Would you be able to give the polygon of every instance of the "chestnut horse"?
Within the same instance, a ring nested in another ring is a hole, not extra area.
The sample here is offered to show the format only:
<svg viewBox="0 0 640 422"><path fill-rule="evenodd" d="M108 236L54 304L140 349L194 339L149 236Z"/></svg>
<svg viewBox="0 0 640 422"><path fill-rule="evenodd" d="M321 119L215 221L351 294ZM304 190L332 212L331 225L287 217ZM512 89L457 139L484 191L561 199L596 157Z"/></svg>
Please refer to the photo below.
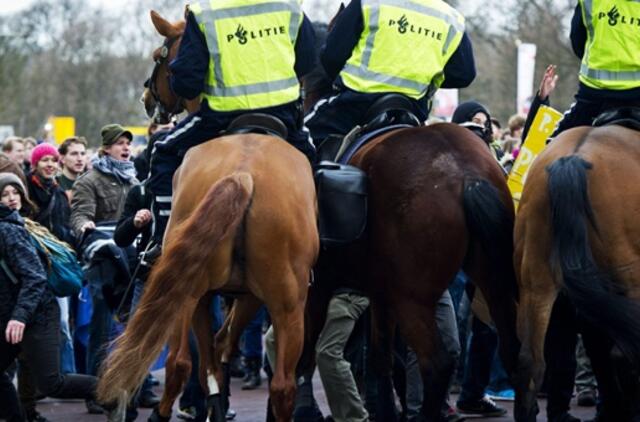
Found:
<svg viewBox="0 0 640 422"><path fill-rule="evenodd" d="M598 128L582 127L563 132L543 152L532 165L523 192L515 230L516 247L515 260L520 289L518 329L522 345L519 357L515 414L517 421L536 421L535 399L544 375L544 343L553 305L560 290L564 290L575 307L583 329L583 339L597 379L603 406L599 421L638 421L640 342L640 197L637 182L640 178L640 133L620 126L607 126Z"/></svg>
<svg viewBox="0 0 640 422"><path fill-rule="evenodd" d="M220 364L262 302L266 305L274 325L277 357L270 392L274 413L279 421L288 421L291 417L295 392L294 372L303 346L303 314L311 268L315 262L319 247L314 184L310 166L305 156L283 140L266 135L244 134L224 136L190 149L174 178L174 205L164 241L163 254L153 268L138 308L108 359L98 387L100 400L110 402L124 398L140 385L151 364L167 340L171 338L171 352L167 364L167 384L158 419L169 420L172 402L180 392L190 369L188 334L192 323L198 339L200 355L200 379L206 391L216 398L224 382ZM167 38L164 48L156 50L154 57L157 64L149 87L153 95L145 95L148 109L154 109L153 99L161 101L165 110L177 110L180 102L168 88L168 62L176 52L185 23L171 24L152 11L152 20L159 33ZM213 345L207 303L213 291L244 292L235 303ZM225 418L219 406L214 406L216 419Z"/></svg>

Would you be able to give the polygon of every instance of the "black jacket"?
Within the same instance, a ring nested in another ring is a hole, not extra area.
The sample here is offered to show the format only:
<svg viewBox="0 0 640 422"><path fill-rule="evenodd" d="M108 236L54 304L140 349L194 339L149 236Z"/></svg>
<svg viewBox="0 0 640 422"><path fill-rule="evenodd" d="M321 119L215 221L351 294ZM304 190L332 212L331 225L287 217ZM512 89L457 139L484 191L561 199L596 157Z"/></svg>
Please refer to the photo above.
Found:
<svg viewBox="0 0 640 422"><path fill-rule="evenodd" d="M138 235L142 233L142 238L138 245L138 252L142 252L146 247L150 239L152 224L150 223L142 228L136 228L133 222L135 215L140 209L151 209L152 195L149 193L144 184L140 184L133 187L128 193L125 201L124 210L117 224L114 234L114 240L117 246L122 247L127 247L133 244Z"/></svg>
<svg viewBox="0 0 640 422"><path fill-rule="evenodd" d="M70 220L71 210L68 197L64 191L56 182L45 185L37 176L32 174L28 178L29 196L39 208L34 220L45 227L59 239L75 246L75 237L71 231Z"/></svg>
<svg viewBox="0 0 640 422"><path fill-rule="evenodd" d="M9 320L17 320L28 325L36 323L45 324L48 318L53 316L52 306L57 306L54 296L47 284L47 274L35 248L32 244L29 235L24 227L24 221L17 211L12 211L4 205L0 205L0 257L18 282L14 283L4 269L0 269L0 325L4 336L4 328Z"/></svg>

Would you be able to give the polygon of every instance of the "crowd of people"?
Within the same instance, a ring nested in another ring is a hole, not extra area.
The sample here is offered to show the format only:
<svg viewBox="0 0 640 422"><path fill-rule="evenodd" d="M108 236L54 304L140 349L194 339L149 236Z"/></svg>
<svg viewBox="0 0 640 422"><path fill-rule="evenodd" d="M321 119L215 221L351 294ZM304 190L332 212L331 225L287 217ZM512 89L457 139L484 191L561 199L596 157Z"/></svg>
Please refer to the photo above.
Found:
<svg viewBox="0 0 640 422"><path fill-rule="evenodd" d="M422 4L352 0L336 19L319 58L324 77L333 90L303 117L299 80L317 67L313 27L299 7L288 2L258 3L254 14L246 13L246 2L230 1L224 15L240 21L237 34L221 34L214 3L201 2L188 9L177 57L169 64L168 91L182 99L201 100L198 108L175 126L150 125L148 148L134 158L131 150L132 134L119 124L108 124L101 129L99 150L91 155L84 137L67 138L59 147L29 138L10 137L3 142L0 160L0 384L0 416L11 421L47 421L37 410L38 397L84 398L88 413L110 413L109 404L96 402L95 384L111 343L138 305L150 267L162 252L162 241L172 204L172 178L188 149L215 136L237 116L257 110L280 119L288 132L285 140L314 162L316 147L330 135L346 136L356 124L362 124L371 105L390 92L404 94L419 122L428 119L431 95L439 88L465 88L476 78L473 49L461 14L440 0L425 0ZM317 368L325 390L331 415L324 418L314 400L310 372L300 377L294 419L298 422L327 420L346 421L386 420L390 412L407 421L418 420L423 394L416 354L397 337L393 387L371 378L366 293L347 288L333 290L322 332L315 348ZM490 319L473 307L475 291L466 274L460 270L437 305L438 328L448 354L459 361L449 391L459 393L456 403L449 402L442 408L442 420L455 421L462 415L501 416L507 412L497 401L514 399L514 392L497 353L497 335ZM600 22L605 12L584 14L581 0L572 21L571 39L576 55L583 58L577 104L565 116L554 134L580 124L588 124L610 105L635 105L640 88L637 74L626 69L638 67L634 44L624 44L635 36L630 26ZM577 384L579 405L596 406L597 387L575 328L575 312L565 295L558 295L547 334L546 414L551 422L579 421L570 412L570 402ZM484 105L472 100L459 105L451 120L477 134L508 175L539 105L547 103L557 79L553 65L547 69L528 116L513 115L504 127ZM55 297L48 285L47 269L24 228L33 221L76 250L85 267L85 285L77 297ZM231 372L244 377L243 389L257 388L262 384L261 368L273 359L273 333L266 332L266 352L262 350L263 329L269 314L262 308L243 336L243 359L236 357ZM179 418L206 420L206 400L195 365L180 401ZM154 407L159 401L152 389L154 379L150 374L127 408L127 420L135 420L138 406ZM245 27L263 25L271 19L282 20L281 31L252 33L250 54L243 50L247 41ZM170 40L157 52L156 65L162 67L176 36L155 17L156 28ZM215 329L220 328L227 298L214 297L210 307ZM383 407L392 388L401 406ZM626 2L621 11L632 16L639 2ZM607 2L591 1L588 10L609 6ZM196 364L198 350L191 338L191 359ZM372 20L376 16L389 17L386 27ZM157 97L156 82L151 80L150 91ZM227 420L237 417L234 411L227 408ZM402 18L394 16L400 7Z"/></svg>
<svg viewBox="0 0 640 422"><path fill-rule="evenodd" d="M122 314L122 303L114 303L105 292L104 271L96 272L87 265L88 297L55 298L47 288L45 270L21 228L25 219L32 219L75 248L81 257L92 236L111 238L118 247L136 246L127 279L117 281L130 287L131 293L125 314L133 313L140 299L149 268L143 257L152 237L152 198L144 182L148 175L148 149L172 127L153 124L149 127L149 147L134 158L131 151L132 134L119 125L111 124L102 128L100 149L91 157L87 142L83 137L68 138L58 146L43 142L31 147L31 141L13 137L4 141L0 180L2 223L2 257L11 270L22 277L22 286L8 283L7 274L0 270L3 323L6 327L3 339L2 386L8 420L47 421L35 408L38 397L85 398L88 413L103 413L103 409L94 397L95 383L109 343L117 333ZM514 393L497 353L497 335L490 323L471 312L473 290L464 273L460 271L440 303L449 328L444 329L451 353L460 359L450 392L459 394L458 401L443 409L443 419L456 420L458 415L501 416L507 411L495 401L514 400ZM343 291L335 294L331 302L336 309L348 309L349 324L340 317L334 325L328 316L324 331L327 338L316 345L316 360L334 420L366 420L375 418L378 403L366 386L365 376L367 339L365 332L368 300L361 292ZM516 157L529 123L525 116L513 115L504 128L480 102L468 101L459 105L451 120L477 133L508 173ZM243 389L259 388L262 383L261 369L266 362L262 348L263 330L268 320L266 309L262 308L248 327L243 338L243 353L232 361L231 376L244 377ZM414 420L419 415L422 385L415 354L399 339L396 352L398 373L404 373L405 386L395 385L403 407L397 410L404 420ZM203 421L206 414L205 399L194 364L193 373L180 400L178 417ZM595 406L596 388L583 347L578 347L578 404ZM296 421L319 421L324 419L313 399L310 373L300 385ZM568 413L573 384L567 386L568 390L553 398L554 389L548 389L550 420L573 421ZM136 398L128 407L127 420L135 420L137 406L154 407L159 401L152 388L157 381L149 374ZM557 81L551 66L541 82L537 100L547 100ZM222 325L225 301L217 297L211 302L211 315L216 329ZM84 343L80 337L83 301L91 300L92 310ZM197 362L196 339L190 338L193 362ZM18 397L10 384L14 375L18 378ZM343 333L342 341L336 342L335 334ZM234 418L235 412L229 408L228 419Z"/></svg>

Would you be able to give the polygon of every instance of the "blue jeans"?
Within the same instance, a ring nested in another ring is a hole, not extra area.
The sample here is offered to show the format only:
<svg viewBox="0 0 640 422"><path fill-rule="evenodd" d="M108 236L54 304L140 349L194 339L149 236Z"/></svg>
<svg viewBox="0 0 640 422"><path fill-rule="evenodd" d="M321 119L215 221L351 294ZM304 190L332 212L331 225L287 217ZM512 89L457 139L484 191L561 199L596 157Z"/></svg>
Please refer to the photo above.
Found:
<svg viewBox="0 0 640 422"><path fill-rule="evenodd" d="M262 344L262 328L266 315L266 309L264 305L260 307L252 321L248 324L244 331L242 336L243 348L242 353L245 358L262 358L263 351Z"/></svg>
<svg viewBox="0 0 640 422"><path fill-rule="evenodd" d="M132 317L138 305L143 293L144 289L144 280L136 279L134 283L134 287L131 304L130 311L130 317ZM152 391L153 384L151 383L150 374L145 379L140 389L140 393Z"/></svg>
<svg viewBox="0 0 640 422"><path fill-rule="evenodd" d="M60 367L61 373L65 374L70 373L77 373L76 369L74 352L73 341L69 324L70 308L70 298L67 297L63 298L57 298L58 306L59 304L61 317L60 319L61 335L60 356L61 360Z"/></svg>
<svg viewBox="0 0 640 422"><path fill-rule="evenodd" d="M87 372L91 375L97 375L103 361L107 354L107 349L112 336L111 336L114 325L112 313L103 296L99 286L91 286L91 292L93 312L89 326L89 338L87 350Z"/></svg>

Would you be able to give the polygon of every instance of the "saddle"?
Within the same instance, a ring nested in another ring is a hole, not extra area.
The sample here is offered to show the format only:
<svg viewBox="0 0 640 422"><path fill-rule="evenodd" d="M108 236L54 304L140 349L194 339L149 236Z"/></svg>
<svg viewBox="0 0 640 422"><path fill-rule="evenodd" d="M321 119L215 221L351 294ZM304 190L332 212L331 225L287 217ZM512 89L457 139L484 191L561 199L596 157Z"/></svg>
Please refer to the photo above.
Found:
<svg viewBox="0 0 640 422"><path fill-rule="evenodd" d="M625 107L621 108L617 108L601 113L594 121L592 125L596 127L612 125L619 125L633 130L640 131L640 108L636 107Z"/></svg>
<svg viewBox="0 0 640 422"><path fill-rule="evenodd" d="M350 160L357 150L376 137L394 129L419 126L421 121L412 113L413 106L407 98L399 94L389 94L380 98L370 107L361 123L353 128L346 136L330 135L318 146L317 153L319 161L338 161L345 164Z"/></svg>
<svg viewBox="0 0 640 422"><path fill-rule="evenodd" d="M288 132L286 127L282 121L274 116L262 113L247 113L241 115L233 120L229 125L223 135L256 133L257 134L263 134L278 137L287 140Z"/></svg>
<svg viewBox="0 0 640 422"><path fill-rule="evenodd" d="M349 244L361 238L366 230L368 201L367 196L367 175L361 169L347 164L356 152L369 141L382 134L395 129L420 126L420 121L412 112L413 106L409 99L399 94L390 94L382 97L373 104L365 115L364 124L355 128L342 139L338 137L329 137L319 148L319 156L329 160L320 162L315 169L315 176L319 214L319 227L320 239L324 247L329 247Z"/></svg>

